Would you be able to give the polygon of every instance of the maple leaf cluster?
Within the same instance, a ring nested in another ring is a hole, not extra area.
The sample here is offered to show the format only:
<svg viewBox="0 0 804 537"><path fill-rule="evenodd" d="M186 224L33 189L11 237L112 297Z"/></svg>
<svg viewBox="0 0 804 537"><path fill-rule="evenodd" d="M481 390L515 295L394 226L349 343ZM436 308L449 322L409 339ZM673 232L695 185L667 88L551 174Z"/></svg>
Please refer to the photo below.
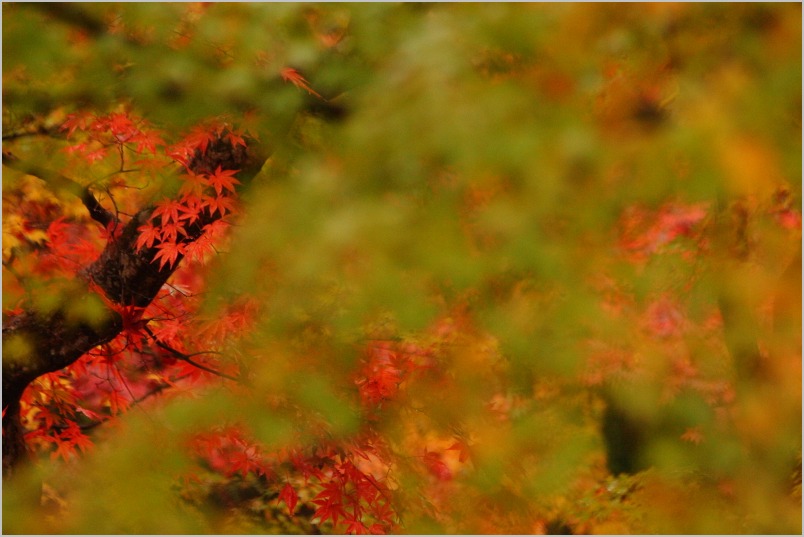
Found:
<svg viewBox="0 0 804 537"><path fill-rule="evenodd" d="M796 176L800 171L800 12L753 6L721 12L670 4L645 8L376 8L369 16L346 5L261 9L255 4L217 7L204 2L147 10L108 5L19 4L8 10L4 122L3 272L4 284L4 467L12 470L13 529L194 531L288 533L613 533L800 528L800 338L801 214ZM246 173L259 158L254 134L222 118L196 125L180 138L132 112L141 104L160 120L234 106L280 149L263 170L282 179L253 192L251 214L243 215ZM34 472L18 472L27 445L41 457ZM29 499L26 475L42 479L42 498ZM99 111L64 112L111 99L123 104ZM129 437L115 430L133 410ZM242 234L228 244L230 228L243 221ZM109 443L82 462L96 441ZM123 498L109 509L97 500ZM163 501L168 490L184 502ZM210 263L224 249L230 259Z"/></svg>
<svg viewBox="0 0 804 537"><path fill-rule="evenodd" d="M116 146L120 161L119 172L125 172L125 157L164 148L167 157L162 166L177 163L184 169L177 195L156 201L133 244L162 269L175 270L172 279L146 307L117 304L92 284L104 307L116 312L123 322L120 334L64 369L40 377L26 389L21 400L22 420L29 445L49 453L52 458L70 459L92 447L91 431L99 424L111 421L134 405L157 394L169 395L172 388L200 385L225 374L233 380L240 374L236 363L213 360L223 341L247 330L260 307L245 299L213 319L199 316L200 303L194 291L204 287L203 274L199 269L227 228L226 218L236 211L237 169L206 166L210 152L224 153L246 147L243 134L226 124L196 128L178 143L168 146L148 128L146 122L124 112L105 116L83 114L70 116L63 127L70 137L84 137L66 150L92 166L99 165L100 156ZM228 479L259 478L278 489L277 498L293 517L301 501L310 506L312 522L348 533L384 533L393 530L399 522L387 473L392 457L375 432L369 429L345 443L331 441L325 434L312 446L308 443L278 451L269 450L249 438L244 427L226 426L195 436L191 447L207 469ZM73 278L99 255L105 242L118 240L127 215L116 213L111 224L88 240L85 229L92 226L92 220L58 214L59 203L37 205L43 221L50 221L40 236L20 234L33 248L37 274L51 278L55 274ZM361 404L379 411L399 395L400 385L423 367L428 358L416 357L415 349L381 341L369 346L355 379ZM288 471L303 481L287 479ZM192 347L186 338L192 332ZM432 452L421 459L430 461Z"/></svg>
<svg viewBox="0 0 804 537"><path fill-rule="evenodd" d="M289 516L294 517L300 502L307 506L311 523L347 533L384 534L398 526L398 516L391 503L393 496L386 479L376 477L363 463L377 457L379 439L364 435L345 443L335 443L322 437L315 445L296 443L281 449L267 450L249 436L243 425L231 425L194 435L189 444L201 463L201 468L186 478L188 482L200 482L202 468L225 477L231 481L240 482L256 479L265 490L274 492L275 503L283 502Z"/></svg>
<svg viewBox="0 0 804 537"><path fill-rule="evenodd" d="M114 147L121 154L124 147L129 148L139 154L147 152L153 155L157 154L157 148L165 145L160 132L149 125L145 119L138 118L127 112L117 112L105 115L98 115L87 112L78 112L70 115L62 125L62 130L67 132L68 137L74 136L77 131L85 135L85 139L80 142L66 147L65 151L69 154L78 154L90 164L104 159Z"/></svg>
<svg viewBox="0 0 804 537"><path fill-rule="evenodd" d="M201 320L196 313L200 303L194 294L188 291L190 284L199 282L196 265L189 265L187 269L178 271L174 283L165 287L148 307L121 306L106 300L106 306L120 314L123 326L121 333L111 341L94 349L66 368L37 378L25 391L21 400L22 422L27 431L26 439L32 447L51 452L51 457L70 459L92 447L91 431L100 424L114 420L140 402L159 394L171 396L171 388L201 386L219 376L188 362L182 357L192 353L185 340L187 326L196 326L194 348L215 349L228 334L217 331L217 320ZM237 373L231 370L232 364L218 364L210 360L210 354L204 352L204 357L195 357L194 363L222 372ZM248 322L240 311L221 319L226 324L230 316L240 326Z"/></svg>
<svg viewBox="0 0 804 537"><path fill-rule="evenodd" d="M413 360L418 349L401 349L392 342L379 340L372 343L366 349L361 372L355 382L359 389L360 397L363 404L371 407L380 405L384 401L392 400L400 389L400 385L408 379L412 373L418 370L427 368L426 362L427 354L422 350L422 360Z"/></svg>
<svg viewBox="0 0 804 537"><path fill-rule="evenodd" d="M404 339L371 339L359 348L355 369L350 372L351 406L363 417L358 432L334 439L325 420L290 400L283 400L284 410L302 423L289 443L278 448L255 440L247 424L229 423L193 435L189 442L199 467L187 477L188 483L214 475L208 482L255 483L293 518L303 516L320 529L350 533L386 533L400 530L405 507L421 502L420 508L446 524L466 516L466 506L453 506L450 498L469 495L477 461L515 435L515 418L528 405L496 383L494 339L473 326L469 316L456 315L456 319L440 319L421 335ZM196 291L205 287L203 265L227 231L229 218L237 212L238 169L209 164L209 154L242 151L245 135L227 124L200 127L169 148L147 132L144 121L113 115L72 117L65 126L71 136L87 133L86 147L71 150L91 165L100 165L89 148L117 146L121 154L152 153L156 147L165 147L165 165L177 164L183 169L177 194L157 200L149 209L133 244L160 269L176 272L147 307L121 306L98 292L104 306L120 315L124 330L113 340L102 344L65 369L39 377L25 392L20 406L28 443L55 458L71 459L92 447L91 430L157 393L170 396L174 388L201 387L221 377L236 381L246 378L249 370L240 368L239 353L225 343L247 332L262 312L254 299L240 298L223 307L215 318L203 317ZM718 352L720 324L714 311L710 323L691 322L687 303L667 293L639 299L612 278L602 278L598 289L606 312L635 328L634 340L615 344L603 337L587 341L587 358L581 381L596 388L614 379L633 379L652 375L639 360L638 349L648 341L669 372L663 382L662 401L670 401L684 390L694 391L721 414L734 399L734 387L696 364L685 339L696 338ZM29 216L10 228L14 242L4 259L53 282L38 291L41 298L70 278L98 256L105 242L118 240L125 214L91 236L85 230L93 223L43 195L19 197ZM654 256L678 253L687 264L708 247L703 233L709 217L708 205L673 202L654 210L632 206L621 215L619 245L629 263L642 266ZM493 506L472 513L495 528L529 528L527 520L500 521ZM481 400L473 416L450 417L452 401ZM774 213L783 228L795 227L795 209L780 201ZM705 442L707 430L693 423L678 436L692 445ZM418 489L409 494L402 487L404 475L419 475ZM428 415L427 408L440 408L449 418ZM218 358L226 347L227 360Z"/></svg>
<svg viewBox="0 0 804 537"><path fill-rule="evenodd" d="M138 250L155 248L154 262L158 261L160 270L166 265L171 269L184 255L200 259L212 251L212 242L199 238L217 235L226 224L223 218L236 210L236 187L241 183L235 176L240 169L224 169L221 164L207 173L206 154L222 144L230 146L234 153L247 147L242 134L225 124L215 128L195 129L182 141L168 149L167 154L186 168L177 198L165 198L157 203L147 222L139 228L140 235L136 244Z"/></svg>
<svg viewBox="0 0 804 537"><path fill-rule="evenodd" d="M99 229L80 199L56 197L43 181L27 175L14 180L11 187L4 189L4 268L17 277L4 279L5 313L12 316L30 307L46 312L63 307L72 320L99 324L110 309L120 315L123 328L118 336L92 350L68 367L40 377L28 386L21 399L21 419L29 445L50 452L53 457L69 458L91 446L89 431L101 423L115 418L134 404L180 383L187 386L204 381L204 377L237 372L212 362L213 349L236 328L248 323L248 306L220 319L202 320L196 315L199 302L193 293L204 284L199 268L224 236L229 224L222 218L235 210L237 171L218 167L208 175L195 174L189 167L194 159L202 161L210 145L224 143L243 150L245 135L222 120L200 127L172 146L166 146L159 131L127 110L104 115L80 113L70 115L61 127L69 138L80 140L64 150L91 166L101 166L99 159L112 149L119 159L116 169L119 179L100 184L116 212L109 211L109 222ZM129 215L120 208L141 206L150 190L127 187L126 159L143 166L142 155L150 155L148 163L162 169L179 163L186 171L186 179L176 199L165 198L155 204L135 243L137 248L148 251L160 268L176 269L180 256L189 259L146 307L122 305L108 298L98 284L89 281L90 294L78 284L82 272L99 257L106 243L117 241ZM184 342L185 329L194 322L198 331L194 343L205 352L193 354ZM175 158L184 151L190 159ZM113 189L122 188L118 196Z"/></svg>
<svg viewBox="0 0 804 537"><path fill-rule="evenodd" d="M189 255L201 260L213 248L210 242L197 240L208 233L213 234L218 233L221 226L226 226L225 222L219 219L235 210L235 186L240 182L233 176L240 170L224 170L219 166L209 177L188 171L178 199L167 198L157 203L147 223L139 228L140 235L136 243L138 250L156 248L154 262L159 261L160 270L167 264L170 269L184 256Z"/></svg>
<svg viewBox="0 0 804 537"><path fill-rule="evenodd" d="M450 496L465 486L460 478L472 467L469 437L428 425L424 434L406 434L401 441L389 439L387 428L403 423L418 427L411 418L420 416L412 407L427 404L419 398L432 382L440 383L444 391L454 390L439 358L440 349L457 336L453 324L440 322L418 339L401 341L373 339L360 350L360 357L351 376L355 387L353 405L361 410L365 418L355 434L333 438L329 422L287 397L280 397L279 408L299 424L293 439L279 448L265 446L253 438L248 423L229 424L195 435L190 443L200 465L187 479L193 483L217 481L204 476L208 471L227 480L233 485L251 483L271 493L276 503L284 504L289 516L299 516L301 510L311 523L322 531L367 534L395 532L403 527L400 506L412 501L400 487L400 467L428 477L424 496L438 498L438 510L448 505ZM504 412L490 407L484 413L489 418ZM272 507L266 507L265 517L273 517Z"/></svg>

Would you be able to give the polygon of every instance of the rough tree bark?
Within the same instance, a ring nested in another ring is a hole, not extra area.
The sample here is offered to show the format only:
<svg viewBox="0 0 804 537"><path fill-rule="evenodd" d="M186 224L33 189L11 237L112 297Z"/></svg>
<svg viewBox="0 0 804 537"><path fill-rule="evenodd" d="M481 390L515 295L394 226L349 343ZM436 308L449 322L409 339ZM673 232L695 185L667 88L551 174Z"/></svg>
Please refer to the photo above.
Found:
<svg viewBox="0 0 804 537"><path fill-rule="evenodd" d="M102 321L91 323L70 321L61 308L46 314L28 308L3 322L3 346L23 347L25 352L3 356L2 374L3 436L3 475L7 476L26 459L27 451L20 415L20 400L26 387L41 375L63 369L94 348L112 340L123 330L123 320L117 312L108 307ZM153 261L157 245L137 252L138 227L148 220L154 209L149 206L142 209L126 223L119 222L123 230L116 239L110 239L96 261L78 273L87 294L95 292L90 287L101 290L109 300L121 306L146 307L152 300L181 262L161 268ZM117 222L116 216L103 208L90 191L71 179L51 170L4 154L2 163L23 172L40 177L55 187L72 193L81 198L91 217L104 225ZM204 155L197 151L189 166L194 173L209 173L218 168L243 170L249 163L249 150L241 146L234 147L222 136L208 146ZM190 244L202 236L204 227L221 217L205 211L180 242Z"/></svg>

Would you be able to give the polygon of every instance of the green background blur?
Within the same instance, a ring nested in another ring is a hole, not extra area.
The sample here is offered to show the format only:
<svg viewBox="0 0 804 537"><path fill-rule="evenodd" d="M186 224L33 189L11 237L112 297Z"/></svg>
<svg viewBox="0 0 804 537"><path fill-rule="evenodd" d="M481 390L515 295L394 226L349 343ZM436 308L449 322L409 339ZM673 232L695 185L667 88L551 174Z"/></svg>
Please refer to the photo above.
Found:
<svg viewBox="0 0 804 537"><path fill-rule="evenodd" d="M456 304L466 304L478 326L495 337L505 367L494 387L526 402L509 436L477 465L455 504L469 513L478 497L523 518L541 511L603 533L801 533L800 231L776 224L780 191L796 211L801 204L801 5L797 4L303 4L131 4L3 5L3 134L80 109L107 111L122 103L171 133L224 113L257 134L268 161L242 193L247 205L229 250L213 267L209 308L243 294L260 298L264 316L257 330L233 346L243 353L273 357L253 364L261 388L281 392L328 419L336 435L354 432L360 419L341 392L356 358L351 346L378 323L393 336L419 333ZM281 446L292 425L289 419L224 390L143 413L135 410L125 424L96 438L99 447L79 465L45 465L3 495L4 532L157 533L266 531L262 526L208 527L176 503L173 479L189 464L175 439L187 432L227 419L244 419L268 446ZM634 311L644 311L660 292L679 302L688 326L702 326L714 307L723 313L719 347L691 327L680 339L706 382L724 381L734 388L733 402L717 409L693 388L662 400L670 374L667 343L634 324L639 315L610 316L601 303L599 279L604 274L629 293ZM634 205L655 211L667 202L707 208L701 245L679 242L636 263L617 245L624 212ZM577 483L615 449L603 430L604 408L616 408L618 419L637 424L647 436L639 459L652 469L634 475L601 477L604 493L592 495ZM455 370L460 388L451 400L429 399L431 418L442 427L480 423L476 400L493 394L487 371ZM592 341L622 348L656 365L637 379L615 375L592 387L583 382ZM25 505L40 481L71 485L70 516L48 522ZM413 513L406 520L405 532L479 532L471 520L439 521ZM40 155L58 167L60 141L27 136L3 144L21 155ZM283 67L298 69L326 102L280 78ZM705 432L700 445L678 439L687 426ZM734 207L746 207L748 229L740 236ZM758 314L771 298L776 309L770 324ZM422 485L413 475L401 478L413 490ZM384 422L389 437L403 433Z"/></svg>

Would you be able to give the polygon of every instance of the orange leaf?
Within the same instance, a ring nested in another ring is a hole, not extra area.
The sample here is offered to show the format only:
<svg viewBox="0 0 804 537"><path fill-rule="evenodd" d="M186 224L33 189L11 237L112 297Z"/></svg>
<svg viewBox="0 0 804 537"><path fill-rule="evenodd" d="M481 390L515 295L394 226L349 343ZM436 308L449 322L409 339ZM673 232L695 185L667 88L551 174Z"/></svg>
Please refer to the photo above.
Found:
<svg viewBox="0 0 804 537"><path fill-rule="evenodd" d="M233 176L240 170L223 170L219 165L213 175L208 178L209 184L214 187L217 194L220 195L223 190L228 190L231 192L235 192L235 185L241 183Z"/></svg>
<svg viewBox="0 0 804 537"><path fill-rule="evenodd" d="M312 89L306 79L296 70L292 68L286 67L282 69L281 74L282 78L287 82L291 82L297 87L304 89L309 93L323 100L323 97Z"/></svg>
<svg viewBox="0 0 804 537"><path fill-rule="evenodd" d="M184 255L185 251L185 247L183 244L172 242L164 242L156 246L159 251L158 251L154 257L153 262L155 262L161 258L159 269L162 269L167 262L171 268L178 260L178 255Z"/></svg>

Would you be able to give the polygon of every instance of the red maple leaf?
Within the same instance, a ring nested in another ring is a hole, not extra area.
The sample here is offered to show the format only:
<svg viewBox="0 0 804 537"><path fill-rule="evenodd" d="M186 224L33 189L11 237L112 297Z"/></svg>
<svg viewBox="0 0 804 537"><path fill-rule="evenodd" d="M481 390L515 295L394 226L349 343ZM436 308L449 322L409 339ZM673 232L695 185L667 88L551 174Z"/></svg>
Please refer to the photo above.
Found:
<svg viewBox="0 0 804 537"><path fill-rule="evenodd" d="M385 399L389 399L395 395L400 381L399 371L391 367L387 367L379 370L367 378L359 382L361 396L365 402L375 404Z"/></svg>
<svg viewBox="0 0 804 537"><path fill-rule="evenodd" d="M343 506L343 497L342 483L339 481L330 481L324 485L324 490L314 498L313 503L319 506L312 518L318 518L320 524L331 518L333 522L336 526L340 517L347 516Z"/></svg>
<svg viewBox="0 0 804 537"><path fill-rule="evenodd" d="M180 216L184 208L185 208L181 200L166 199L157 203L155 208L151 216L152 220L158 216L161 217L162 224L164 225L170 222L178 223L180 220Z"/></svg>
<svg viewBox="0 0 804 537"><path fill-rule="evenodd" d="M161 270L167 262L171 268L178 260L179 255L184 255L185 251L185 245L180 243L172 242L163 242L157 245L158 252L156 253L152 262L155 262L161 258L159 269Z"/></svg>
<svg viewBox="0 0 804 537"><path fill-rule="evenodd" d="M295 509L298 501L298 495L294 488L287 482L282 489L279 495L279 501L283 501L287 505L289 514L291 517L294 516Z"/></svg>
<svg viewBox="0 0 804 537"><path fill-rule="evenodd" d="M189 194L184 196L181 200L180 210L182 213L180 217L181 220L186 220L191 224L195 222L199 217L201 211L205 205L204 200L199 196L195 194Z"/></svg>
<svg viewBox="0 0 804 537"><path fill-rule="evenodd" d="M235 185L241 183L233 176L240 170L222 170L221 166L219 165L213 174L208 180L210 185L214 187L215 191L220 196L224 189L235 193Z"/></svg>
<svg viewBox="0 0 804 537"><path fill-rule="evenodd" d="M242 441L237 443L237 449L234 449L229 455L230 472L233 474L239 472L244 478L251 472L262 473L261 466L259 462L259 454L257 450L254 446L248 446Z"/></svg>
<svg viewBox="0 0 804 537"><path fill-rule="evenodd" d="M156 154L156 147L165 145L159 133L153 129L145 132L140 131L130 140L137 144L136 152L141 153L146 149L152 154Z"/></svg>
<svg viewBox="0 0 804 537"><path fill-rule="evenodd" d="M240 131L231 131L226 135L226 137L234 148L239 145L246 147L247 145Z"/></svg>
<svg viewBox="0 0 804 537"><path fill-rule="evenodd" d="M218 196L214 198L209 198L206 202L206 206L208 206L211 214L217 212L222 216L226 216L224 214L233 212L236 206L232 198L224 196Z"/></svg>
<svg viewBox="0 0 804 537"><path fill-rule="evenodd" d="M69 114L60 129L67 131L67 138L71 137L76 130L85 130L90 121L93 117L92 113L84 112Z"/></svg>
<svg viewBox="0 0 804 537"><path fill-rule="evenodd" d="M215 251L214 246L214 241L205 232L199 239L187 245L185 249L185 255L188 260L193 260L199 262L203 262L207 255Z"/></svg>
<svg viewBox="0 0 804 537"><path fill-rule="evenodd" d="M87 451L93 445L91 440L80 429L76 423L68 420L66 429L60 433L45 438L50 441L56 443L56 450L50 454L52 459L60 457L65 460L68 460L76 454L78 448L82 451Z"/></svg>
<svg viewBox="0 0 804 537"><path fill-rule="evenodd" d="M155 241L160 241L162 237L162 233L160 229L154 226L150 222L144 225L139 227L138 230L140 234L136 242L136 246L138 251L145 247L151 248Z"/></svg>
<svg viewBox="0 0 804 537"><path fill-rule="evenodd" d="M193 149L199 149L201 153L205 153L210 142L214 141L214 133L207 125L200 125L193 128L189 134L185 138L183 144Z"/></svg>
<svg viewBox="0 0 804 537"><path fill-rule="evenodd" d="M102 147L100 148L89 152L85 154L85 159L91 164L97 161L103 160L106 156L107 152L107 148Z"/></svg>
<svg viewBox="0 0 804 537"><path fill-rule="evenodd" d="M81 153L87 152L88 144L89 143L85 142L80 143L64 147L63 149L67 154L72 154L76 152Z"/></svg>
<svg viewBox="0 0 804 537"><path fill-rule="evenodd" d="M62 433L62 436L67 438L74 446L79 448L82 451L86 451L94 446L93 445L92 441L88 436L83 433L75 422L70 422L68 429Z"/></svg>
<svg viewBox="0 0 804 537"><path fill-rule="evenodd" d="M183 224L170 222L165 224L161 227L162 240L168 242L174 242L178 240L179 234L186 236L187 232Z"/></svg>
<svg viewBox="0 0 804 537"><path fill-rule="evenodd" d="M196 195L203 193L206 188L209 184L208 178L203 174L197 174L189 170L188 169L186 174L182 176L183 182L180 188L180 193L187 195L195 194Z"/></svg>
<svg viewBox="0 0 804 537"><path fill-rule="evenodd" d="M133 136L139 132L136 126L128 114L120 113L114 113L104 118L99 118L92 127L101 130L108 130L118 141L122 142L127 141Z"/></svg>
<svg viewBox="0 0 804 537"><path fill-rule="evenodd" d="M369 531L363 523L356 519L349 519L346 524L346 528L344 532L346 534L360 535L364 535L369 533Z"/></svg>
<svg viewBox="0 0 804 537"><path fill-rule="evenodd" d="M45 429L51 429L55 423L61 421L61 416L57 412L53 412L51 409L46 406L39 406L37 414L37 419L42 420L44 423Z"/></svg>

